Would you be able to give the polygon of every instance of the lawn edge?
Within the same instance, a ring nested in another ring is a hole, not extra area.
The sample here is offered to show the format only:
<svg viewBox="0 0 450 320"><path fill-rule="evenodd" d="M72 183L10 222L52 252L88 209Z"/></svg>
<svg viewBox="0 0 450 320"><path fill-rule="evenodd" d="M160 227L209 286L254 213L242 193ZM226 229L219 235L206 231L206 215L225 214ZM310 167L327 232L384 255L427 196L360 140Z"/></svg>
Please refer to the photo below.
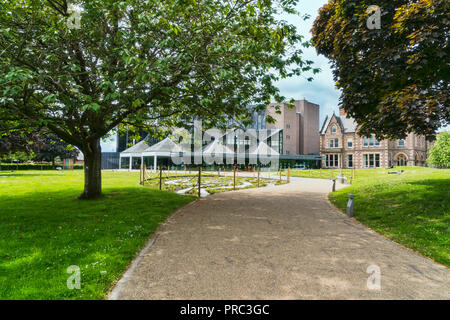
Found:
<svg viewBox="0 0 450 320"><path fill-rule="evenodd" d="M363 223L358 220L354 217L348 217L344 211L336 206L334 204L330 199L329 197L332 192L331 192L327 194L326 198L330 205L335 209L341 214L345 215L348 218L355 222L374 233L395 244L399 246L413 254L415 254L429 261L430 262L435 264L448 270L450 270L450 268L426 256L425 256L419 252L413 250L413 249L409 248L402 244L397 242L378 232L372 229Z"/></svg>
<svg viewBox="0 0 450 320"><path fill-rule="evenodd" d="M151 234L143 248L139 250L138 254L136 255L128 266L125 271L120 278L116 279L109 290L105 295L104 300L120 300L119 297L122 291L126 284L129 280L134 272L138 264L151 248L157 239L162 230L166 227L168 223L172 220L183 210L187 207L194 204L201 199L194 199L194 200L184 205L171 214L169 216L163 223L159 225L155 231Z"/></svg>

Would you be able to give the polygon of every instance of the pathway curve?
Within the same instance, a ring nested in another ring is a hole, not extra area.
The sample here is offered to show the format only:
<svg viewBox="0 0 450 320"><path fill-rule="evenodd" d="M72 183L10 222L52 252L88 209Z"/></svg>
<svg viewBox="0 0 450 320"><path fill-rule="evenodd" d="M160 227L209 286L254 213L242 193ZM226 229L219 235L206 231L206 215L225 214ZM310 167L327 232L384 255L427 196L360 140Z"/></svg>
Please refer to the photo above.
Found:
<svg viewBox="0 0 450 320"><path fill-rule="evenodd" d="M327 200L327 194L331 189L331 180L296 179L288 185L221 193L197 201L183 208L160 229L109 296L110 299L450 299L450 270L404 248L371 231L334 208ZM379 266L381 273L381 291L367 289L367 280L371 274L365 272L370 265Z"/></svg>

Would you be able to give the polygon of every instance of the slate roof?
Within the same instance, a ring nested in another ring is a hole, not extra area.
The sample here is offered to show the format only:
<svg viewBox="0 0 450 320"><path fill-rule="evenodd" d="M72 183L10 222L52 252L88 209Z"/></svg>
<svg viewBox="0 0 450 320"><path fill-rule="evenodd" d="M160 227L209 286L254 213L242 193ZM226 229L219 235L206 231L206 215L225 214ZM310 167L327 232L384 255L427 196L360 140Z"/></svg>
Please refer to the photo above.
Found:
<svg viewBox="0 0 450 320"><path fill-rule="evenodd" d="M325 134L327 130L331 120L334 116L340 124L342 129L344 133L352 133L356 132L357 126L357 124L353 118L351 118L343 116L336 116L334 113L333 116L329 117L327 116L323 124L321 129L320 134Z"/></svg>

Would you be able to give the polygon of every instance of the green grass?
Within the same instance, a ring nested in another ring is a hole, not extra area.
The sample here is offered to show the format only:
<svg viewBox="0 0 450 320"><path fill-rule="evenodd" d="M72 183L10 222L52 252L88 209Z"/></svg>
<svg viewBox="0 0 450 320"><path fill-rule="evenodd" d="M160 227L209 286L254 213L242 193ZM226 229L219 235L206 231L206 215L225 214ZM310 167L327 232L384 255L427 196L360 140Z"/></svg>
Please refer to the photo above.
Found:
<svg viewBox="0 0 450 320"><path fill-rule="evenodd" d="M333 179L337 177L341 171L340 169L308 169L304 170L291 170L290 173L291 177L313 178L322 179ZM352 169L343 169L342 172L344 175L350 178L352 175ZM287 170L284 170L282 173L283 177L287 175ZM356 172L362 171L366 171L364 170L356 170Z"/></svg>
<svg viewBox="0 0 450 320"><path fill-rule="evenodd" d="M402 167L394 170L402 169L406 171L401 175L388 175L386 169L357 170L355 179L352 186L340 190L329 195L330 200L339 208L345 212L349 193L355 194L354 210L356 219L382 235L442 264L450 268L450 170L444 170L415 167Z"/></svg>
<svg viewBox="0 0 450 320"><path fill-rule="evenodd" d="M103 299L112 286L122 275L132 260L158 226L166 220L168 216L178 208L196 198L139 186L139 173L119 172L103 172L103 182L104 198L92 201L80 201L75 198L82 192L83 180L82 171L18 171L14 172L0 172L0 299ZM81 270L81 290L68 290L66 283L68 277L67 268L72 265L78 265Z"/></svg>

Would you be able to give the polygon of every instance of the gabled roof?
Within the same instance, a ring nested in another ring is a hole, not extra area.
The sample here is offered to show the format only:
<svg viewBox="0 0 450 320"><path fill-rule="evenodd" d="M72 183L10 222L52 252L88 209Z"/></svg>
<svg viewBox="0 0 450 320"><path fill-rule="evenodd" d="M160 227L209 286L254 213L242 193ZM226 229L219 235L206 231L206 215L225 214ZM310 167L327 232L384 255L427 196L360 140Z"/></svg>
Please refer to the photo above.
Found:
<svg viewBox="0 0 450 320"><path fill-rule="evenodd" d="M165 138L165 139L158 143L152 146L145 149L145 152L180 152L183 150L169 138Z"/></svg>
<svg viewBox="0 0 450 320"><path fill-rule="evenodd" d="M352 133L356 132L357 126L357 124L353 118L351 118L343 116L336 116L333 112L333 114L330 118L327 116L320 131L320 134L325 134L330 124L330 123L334 116L340 126L343 133Z"/></svg>
<svg viewBox="0 0 450 320"><path fill-rule="evenodd" d="M320 134L325 134L326 131L328 127L329 123L331 119L332 118L327 117L329 116L327 115L322 126L321 131L320 129Z"/></svg>
<svg viewBox="0 0 450 320"><path fill-rule="evenodd" d="M122 153L140 153L147 149L149 147L147 142L148 136L146 138L133 146L121 152Z"/></svg>
<svg viewBox="0 0 450 320"><path fill-rule="evenodd" d="M357 126L357 124L353 118L344 117L340 117L341 124L343 128L345 133L351 133L356 132Z"/></svg>

